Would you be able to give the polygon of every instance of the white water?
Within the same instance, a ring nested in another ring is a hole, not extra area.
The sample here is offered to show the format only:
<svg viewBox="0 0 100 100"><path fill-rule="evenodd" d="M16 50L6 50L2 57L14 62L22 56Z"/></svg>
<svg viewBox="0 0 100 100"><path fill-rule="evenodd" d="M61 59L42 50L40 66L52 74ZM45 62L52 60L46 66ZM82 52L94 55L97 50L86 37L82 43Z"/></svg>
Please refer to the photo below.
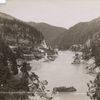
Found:
<svg viewBox="0 0 100 100"><path fill-rule="evenodd" d="M65 51L67 52L60 52L58 57L55 61L49 62L44 62L40 61L38 62L34 62L32 63L33 69L34 71L35 69L36 74L38 74L41 80L48 80L49 84L48 84L47 88L52 90L53 87L66 86L66 87L73 86L77 89L77 92L71 93L62 93L55 95L54 100L90 100L89 97L86 96L87 87L86 83L93 79L93 77L87 74L86 73L85 69L84 68L85 65L74 65L70 63L73 61L73 55L75 54L69 51Z"/></svg>

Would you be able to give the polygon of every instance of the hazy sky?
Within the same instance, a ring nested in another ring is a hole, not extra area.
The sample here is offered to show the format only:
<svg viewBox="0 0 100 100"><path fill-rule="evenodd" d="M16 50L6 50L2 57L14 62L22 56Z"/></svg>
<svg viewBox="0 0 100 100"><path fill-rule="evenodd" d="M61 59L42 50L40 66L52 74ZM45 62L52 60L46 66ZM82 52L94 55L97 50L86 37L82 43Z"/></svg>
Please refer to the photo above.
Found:
<svg viewBox="0 0 100 100"><path fill-rule="evenodd" d="M3 12L7 13L16 17L25 21L30 21L41 22L45 22L53 25L60 26L68 28L75 24L79 22L88 21L95 18L100 17L100 0L7 0L7 3L4 5L0 5L0 11Z"/></svg>

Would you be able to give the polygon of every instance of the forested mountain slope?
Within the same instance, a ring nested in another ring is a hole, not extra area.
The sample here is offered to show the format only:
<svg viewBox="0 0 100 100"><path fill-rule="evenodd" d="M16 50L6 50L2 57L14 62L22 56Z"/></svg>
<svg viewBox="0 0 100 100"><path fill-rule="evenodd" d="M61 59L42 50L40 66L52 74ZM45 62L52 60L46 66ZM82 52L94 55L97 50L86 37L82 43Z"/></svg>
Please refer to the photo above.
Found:
<svg viewBox="0 0 100 100"><path fill-rule="evenodd" d="M97 18L89 22L81 22L75 25L65 32L62 34L64 34L61 40L60 41L59 45L57 46L61 49L68 49L71 45L76 44L82 44L86 42L89 38L93 38L92 37L95 33L100 32L100 17L98 18Z"/></svg>
<svg viewBox="0 0 100 100"><path fill-rule="evenodd" d="M45 39L48 44L54 47L57 45L53 42L58 38L58 37L62 35L62 33L63 33L68 29L65 28L54 26L44 23L40 23L30 22L28 24L34 27L40 31L41 32L42 32Z"/></svg>

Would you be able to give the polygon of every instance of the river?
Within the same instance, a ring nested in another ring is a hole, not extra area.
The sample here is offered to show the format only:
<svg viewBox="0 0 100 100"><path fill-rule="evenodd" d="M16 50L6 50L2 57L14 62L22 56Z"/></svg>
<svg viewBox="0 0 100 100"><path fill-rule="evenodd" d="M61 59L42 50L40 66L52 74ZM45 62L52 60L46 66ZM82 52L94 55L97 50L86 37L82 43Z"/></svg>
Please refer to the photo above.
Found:
<svg viewBox="0 0 100 100"><path fill-rule="evenodd" d="M86 85L88 81L93 79L94 78L85 72L87 71L83 67L87 65L83 65L85 64L75 65L71 64L73 60L74 53L70 51L62 51L64 52L59 52L59 55L55 61L47 62L39 61L35 61L31 63L33 67L33 69L38 76L39 74L40 80L48 80L49 84L48 83L47 89L53 90L51 89L54 87L64 86L68 87L73 86L77 89L77 92L71 93L61 93L57 94L54 96L54 100L90 100L90 98L86 96L87 89L87 85Z"/></svg>

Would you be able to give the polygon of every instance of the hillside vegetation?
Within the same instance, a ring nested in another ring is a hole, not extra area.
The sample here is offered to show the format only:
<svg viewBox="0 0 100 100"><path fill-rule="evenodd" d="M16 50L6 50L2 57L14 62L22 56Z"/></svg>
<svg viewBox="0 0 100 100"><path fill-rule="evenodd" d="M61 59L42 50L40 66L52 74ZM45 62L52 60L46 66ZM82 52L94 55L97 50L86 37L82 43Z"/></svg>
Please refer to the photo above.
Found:
<svg viewBox="0 0 100 100"><path fill-rule="evenodd" d="M93 38L91 37L98 32L100 32L100 18L96 18L98 19L95 19L89 22L81 22L75 25L65 32L63 33L63 37L60 39L58 39L59 42L58 47L63 50L68 49L71 45L78 44L82 44L86 42L89 38Z"/></svg>
<svg viewBox="0 0 100 100"><path fill-rule="evenodd" d="M28 24L34 27L41 32L42 32L45 39L47 43L53 47L56 47L56 43L53 42L60 36L62 36L62 32L63 33L68 29L64 28L55 26L47 24L48 23L41 23L29 22Z"/></svg>

